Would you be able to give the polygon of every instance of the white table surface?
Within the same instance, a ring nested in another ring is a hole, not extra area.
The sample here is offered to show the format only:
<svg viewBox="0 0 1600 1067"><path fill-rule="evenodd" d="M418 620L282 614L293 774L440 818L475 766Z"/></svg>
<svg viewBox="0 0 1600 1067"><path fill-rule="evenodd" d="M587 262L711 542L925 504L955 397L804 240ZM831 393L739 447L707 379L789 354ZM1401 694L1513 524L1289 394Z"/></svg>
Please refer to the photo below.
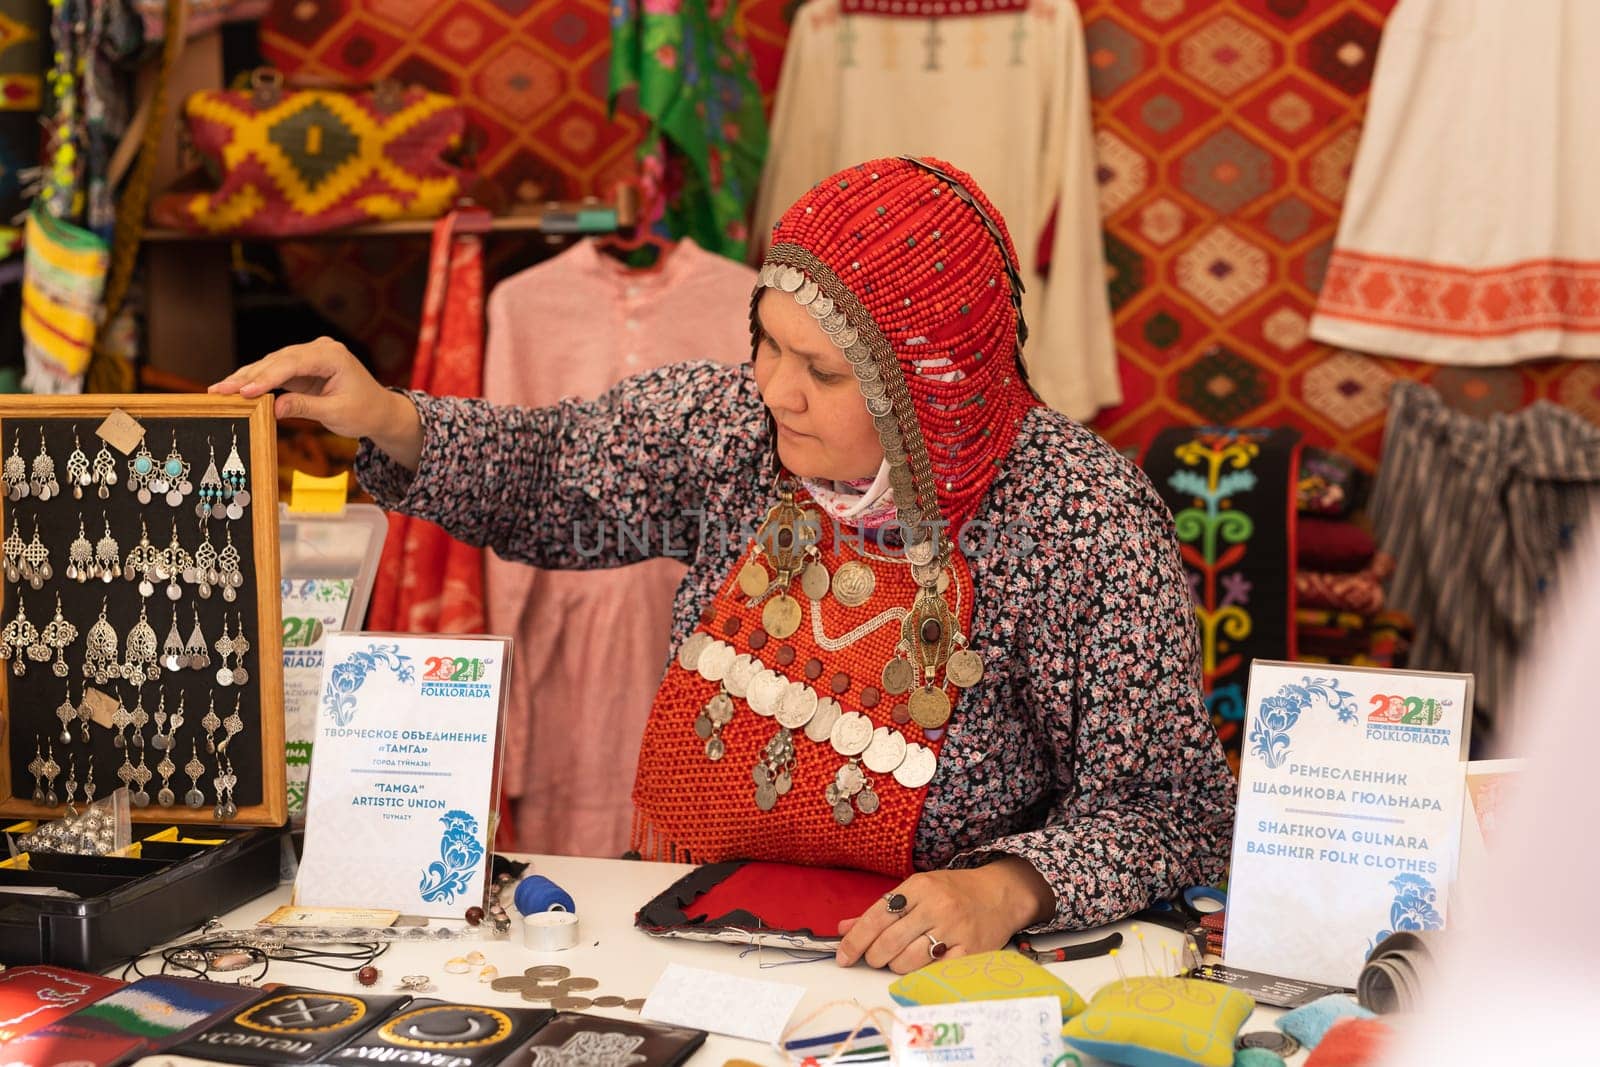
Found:
<svg viewBox="0 0 1600 1067"><path fill-rule="evenodd" d="M866 1007L894 1007L887 988L896 976L861 965L843 970L830 960L763 968L789 958L770 948L758 953L745 947L652 937L633 928L636 910L691 869L688 865L550 856L522 857L532 863L528 873L544 874L573 895L580 920L580 945L564 952L537 953L524 948L515 911L511 940L396 944L376 963L383 975L370 992L393 992L401 975L427 974L437 989L425 995L493 1006L529 1006L517 994L497 992L471 974L447 974L442 967L447 959L477 949L506 977L536 964L555 963L600 981L600 988L580 995L646 998L666 965L671 962L758 979L804 986L808 990L793 1018L798 1021L831 1001L853 1001ZM712 1034L690 1063L699 1067L740 1059L764 1065L788 1064L784 1054L760 1043ZM273 961L264 980L340 992L359 989L352 975L311 966ZM1118 976L1115 964L1104 956L1089 960L1047 965L1086 998ZM226 928L248 928L290 898L286 885L223 917ZM858 1011L838 1006L805 1027L799 1036L850 1029L860 1017ZM1141 925L1151 958L1181 946L1182 934L1161 927ZM1145 972L1138 945L1125 922L1110 928L1124 931L1123 965L1130 977ZM1281 1010L1262 1007L1245 1023L1244 1031L1268 1029ZM1039 947L1096 939L1107 930L1039 939ZM625 1008L593 1009L593 1014L639 1018ZM1304 1051L1289 1059L1291 1065L1304 1062ZM157 1065L164 1057L149 1057L143 1063Z"/></svg>

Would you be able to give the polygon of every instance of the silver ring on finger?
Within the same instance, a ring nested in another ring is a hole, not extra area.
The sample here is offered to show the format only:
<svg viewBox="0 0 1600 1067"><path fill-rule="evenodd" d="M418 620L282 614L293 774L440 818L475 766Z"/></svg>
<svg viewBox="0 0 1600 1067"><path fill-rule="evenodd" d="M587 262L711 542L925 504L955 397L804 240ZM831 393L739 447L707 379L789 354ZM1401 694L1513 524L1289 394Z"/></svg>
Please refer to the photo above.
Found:
<svg viewBox="0 0 1600 1067"><path fill-rule="evenodd" d="M904 894L897 892L892 892L884 896L886 910L893 916L897 918L905 912L908 906L908 901Z"/></svg>
<svg viewBox="0 0 1600 1067"><path fill-rule="evenodd" d="M923 935L929 940L928 952L930 960L937 960L945 956L948 950L947 944L940 940L930 932Z"/></svg>

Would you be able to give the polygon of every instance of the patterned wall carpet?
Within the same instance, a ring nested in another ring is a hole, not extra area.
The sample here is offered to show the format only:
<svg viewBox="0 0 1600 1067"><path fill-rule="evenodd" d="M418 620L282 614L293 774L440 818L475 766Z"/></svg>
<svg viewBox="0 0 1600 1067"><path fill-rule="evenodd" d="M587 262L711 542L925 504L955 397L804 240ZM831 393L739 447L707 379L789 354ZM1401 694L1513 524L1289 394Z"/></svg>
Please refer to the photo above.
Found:
<svg viewBox="0 0 1600 1067"><path fill-rule="evenodd" d="M1337 224L1383 21L1394 0L1079 0L1085 24L1098 144L1107 261L1126 401L1094 424L1118 446L1141 447L1161 426L1198 423L1294 425L1310 444L1336 448L1371 466L1378 460L1388 384L1398 377L1429 379L1458 408L1485 413L1552 398L1600 423L1600 364L1556 361L1503 369L1455 370L1374 358L1310 343L1306 328ZM365 80L391 75L459 93L484 131L483 171L508 198L602 194L631 167L640 122L625 108L612 123L604 111L608 39L605 0L279 0L263 25L263 50L279 67ZM422 250L369 242L364 246L303 246L287 253L297 284L326 316L366 343L389 377L403 377L415 336ZM776 85L791 0L740 0L740 15L766 94Z"/></svg>

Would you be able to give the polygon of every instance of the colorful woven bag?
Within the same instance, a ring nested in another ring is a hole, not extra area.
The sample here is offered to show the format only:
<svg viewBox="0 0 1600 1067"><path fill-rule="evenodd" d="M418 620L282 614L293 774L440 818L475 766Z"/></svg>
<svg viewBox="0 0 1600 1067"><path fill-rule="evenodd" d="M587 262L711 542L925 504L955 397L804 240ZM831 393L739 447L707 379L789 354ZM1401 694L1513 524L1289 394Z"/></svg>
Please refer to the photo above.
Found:
<svg viewBox="0 0 1600 1067"><path fill-rule="evenodd" d="M108 245L94 233L51 216L37 203L26 221L22 319L25 369L24 388L33 393L79 393L95 338L100 299L105 285L110 258Z"/></svg>
<svg viewBox="0 0 1600 1067"><path fill-rule="evenodd" d="M439 217L452 207L462 190L462 172L449 158L460 148L465 125L465 112L453 98L419 88L403 88L389 82L355 92L332 89L285 89L276 71L258 72L252 89L203 91L189 97L184 108L189 138L218 186L212 191L167 194L158 200L152 214L158 224L198 232L264 236L293 236L386 220Z"/></svg>

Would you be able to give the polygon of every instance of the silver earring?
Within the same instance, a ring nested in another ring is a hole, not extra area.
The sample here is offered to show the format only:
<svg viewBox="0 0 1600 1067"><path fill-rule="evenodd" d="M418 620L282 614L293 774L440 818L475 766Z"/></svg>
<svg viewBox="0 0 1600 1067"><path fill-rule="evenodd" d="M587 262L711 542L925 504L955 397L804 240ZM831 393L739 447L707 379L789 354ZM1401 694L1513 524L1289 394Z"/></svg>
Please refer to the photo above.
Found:
<svg viewBox="0 0 1600 1067"><path fill-rule="evenodd" d="M65 797L65 804L69 809L73 808L78 786L75 767L75 756L69 755L69 769L64 783Z"/></svg>
<svg viewBox="0 0 1600 1067"><path fill-rule="evenodd" d="M128 554L124 571L124 576L129 582L138 580L138 587L142 596L149 597L154 593L154 585L151 579L160 564L162 553L149 542L147 525L141 519L141 533L139 543Z"/></svg>
<svg viewBox="0 0 1600 1067"><path fill-rule="evenodd" d="M159 479L151 485L155 492L165 494L167 504L173 508L181 504L183 497L192 493L193 487L189 479L191 465L183 458L178 449L175 429L172 436L172 445L168 455L162 465Z"/></svg>
<svg viewBox="0 0 1600 1067"><path fill-rule="evenodd" d="M213 646L221 665L216 673L216 679L219 686L227 687L234 684L234 673L228 662L233 653L233 640L229 632L225 615L223 619L222 633Z"/></svg>
<svg viewBox="0 0 1600 1067"><path fill-rule="evenodd" d="M64 619L59 592L54 618L45 627L41 636L42 643L55 654L51 669L54 675L61 678L67 678L70 669L63 656L64 650L78 638L78 631L75 625Z"/></svg>
<svg viewBox="0 0 1600 1067"><path fill-rule="evenodd" d="M100 499L107 499L110 494L110 489L116 487L119 481L115 460L103 440L93 462L91 475L92 481L98 486L97 494Z"/></svg>
<svg viewBox="0 0 1600 1067"><path fill-rule="evenodd" d="M222 721L217 715L215 709L215 698L214 693L210 699L208 711L201 721L200 726L204 729L208 747L208 753L214 754L217 750L215 735L222 727Z"/></svg>
<svg viewBox="0 0 1600 1067"><path fill-rule="evenodd" d="M170 779L177 769L170 757L169 753L163 750L163 755L157 766L156 771L161 777L162 784L157 796L157 803L163 807L172 807L175 801L175 797L169 786Z"/></svg>
<svg viewBox="0 0 1600 1067"><path fill-rule="evenodd" d="M41 770L46 781L45 804L50 807L55 807L57 803L57 797L54 786L55 780L61 770L53 756L53 744L47 741L46 748L46 758Z"/></svg>
<svg viewBox="0 0 1600 1067"><path fill-rule="evenodd" d="M104 685L110 678L122 676L119 664L119 637L106 618L107 603L103 597L102 608L98 619L90 628L86 636L85 660L82 666L84 678L93 677L97 684Z"/></svg>
<svg viewBox="0 0 1600 1067"><path fill-rule="evenodd" d="M22 582L22 556L26 546L20 537L19 524L14 513L11 531L0 546L3 551L5 576L8 583L16 584Z"/></svg>
<svg viewBox="0 0 1600 1067"><path fill-rule="evenodd" d="M170 736L164 733L168 719L168 715L165 709L165 695L163 691L159 696L158 708L153 715L155 732L150 741L151 746L160 751L164 751L170 747Z"/></svg>
<svg viewBox="0 0 1600 1067"><path fill-rule="evenodd" d="M140 618L128 635L125 644L125 658L122 669L124 678L137 684L145 680L154 681L159 679L160 671L157 661L158 638L150 624L143 604L141 604Z"/></svg>
<svg viewBox="0 0 1600 1067"><path fill-rule="evenodd" d="M83 743L88 744L92 741L89 726L93 716L93 709L88 700L88 689L86 685L81 692L81 699L78 706L77 712L80 730L80 738Z"/></svg>
<svg viewBox="0 0 1600 1067"><path fill-rule="evenodd" d="M35 789L32 795L32 802L37 805L43 805L45 800L45 794L43 786L43 776L45 764L42 754L42 744L36 737L36 756L27 764L27 769L35 781Z"/></svg>
<svg viewBox="0 0 1600 1067"><path fill-rule="evenodd" d="M213 442L208 438L209 461L206 471L199 484L198 499L195 509L197 516L203 520L208 519L215 513L224 511L224 503L228 494L216 464Z"/></svg>
<svg viewBox="0 0 1600 1067"><path fill-rule="evenodd" d="M89 579L94 568L94 548L86 535L83 518L80 512L80 531L78 537L69 545L68 564L65 573L67 578L83 584Z"/></svg>
<svg viewBox="0 0 1600 1067"><path fill-rule="evenodd" d="M86 780L84 784L85 802L86 805L92 805L96 789L94 781L94 771L93 754L88 756L88 764Z"/></svg>
<svg viewBox="0 0 1600 1067"><path fill-rule="evenodd" d="M33 538L22 551L20 569L21 575L35 590L42 589L44 583L53 576L53 570L49 562L49 553L40 536L38 523L36 518Z"/></svg>
<svg viewBox="0 0 1600 1067"><path fill-rule="evenodd" d="M135 807L142 808L149 806L150 799L145 787L151 779L152 774L145 761L143 747L141 744L139 753L140 757L138 764L132 768L131 777L136 787L135 791L131 793L130 799Z"/></svg>
<svg viewBox="0 0 1600 1067"><path fill-rule="evenodd" d="M9 500L14 502L26 498L29 493L26 462L20 454L20 430L13 440L13 449L11 454L5 461L0 473Z"/></svg>
<svg viewBox="0 0 1600 1067"><path fill-rule="evenodd" d="M62 702L55 711L55 715L61 723L61 730L58 739L64 745L70 744L71 736L68 725L77 718L77 707L70 698L70 682Z"/></svg>
<svg viewBox="0 0 1600 1067"><path fill-rule="evenodd" d="M182 640L177 627L175 607L168 633L163 644L160 664L166 671L175 673L189 666L188 660Z"/></svg>
<svg viewBox="0 0 1600 1067"><path fill-rule="evenodd" d="M237 434L235 430L229 455L222 468L222 478L229 497L225 513L230 520L238 520L249 505L251 497L247 489L248 481L247 473L237 448Z"/></svg>
<svg viewBox="0 0 1600 1067"><path fill-rule="evenodd" d="M93 484L88 456L82 450L77 429L73 428L74 448L70 454L65 466L65 471L68 483L72 486L73 499L82 499L84 487Z"/></svg>
<svg viewBox="0 0 1600 1067"><path fill-rule="evenodd" d="M199 759L197 753L197 747L192 741L191 758L184 767L184 771L191 781L191 787L184 797L186 805L192 809L200 809L204 804L204 795L198 788L198 781L205 771L205 766Z"/></svg>
<svg viewBox="0 0 1600 1067"><path fill-rule="evenodd" d="M182 597L181 577L193 571L194 567L193 557L180 545L175 519L172 526L171 538L168 548L161 554L161 563L157 573L167 581L166 594L169 600L176 601Z"/></svg>
<svg viewBox="0 0 1600 1067"><path fill-rule="evenodd" d="M232 642L233 652L235 659L232 684L241 687L247 685L250 676L245 666L244 659L246 654L250 651L251 645L245 635L242 620L242 614L236 614L237 630Z"/></svg>
<svg viewBox="0 0 1600 1067"><path fill-rule="evenodd" d="M37 643L38 631L26 618L25 607L20 596L17 599L17 615L0 630L0 660L8 659L12 660L12 672L19 677L26 674L26 657L28 649Z"/></svg>
<svg viewBox="0 0 1600 1067"><path fill-rule="evenodd" d="M131 739L133 748L144 749L146 742L143 732L144 728L150 721L150 717L143 704L142 685L138 685L138 696L135 707L131 713L133 732Z"/></svg>
<svg viewBox="0 0 1600 1067"><path fill-rule="evenodd" d="M210 656L199 618L197 605L194 609L194 626L184 651L190 668L194 670L203 670L210 664Z"/></svg>
<svg viewBox="0 0 1600 1067"><path fill-rule="evenodd" d="M60 494L60 487L56 477L54 459L47 454L44 430L40 428L40 449L33 461L30 479L30 485L34 496L41 501L46 501Z"/></svg>
<svg viewBox="0 0 1600 1067"><path fill-rule="evenodd" d="M111 715L112 726L114 730L113 744L116 749L125 749L127 745L126 731L133 721L133 717L126 705L124 700L119 696L116 710Z"/></svg>
<svg viewBox="0 0 1600 1067"><path fill-rule="evenodd" d="M110 532L108 518L105 522L103 537L96 543L94 566L90 575L97 577L104 583L108 584L112 582L121 570L121 560L120 547Z"/></svg>
<svg viewBox="0 0 1600 1067"><path fill-rule="evenodd" d="M234 711L221 723L225 736L216 748L219 753L225 752L234 737L243 731L244 727L239 711L241 698L236 694Z"/></svg>
<svg viewBox="0 0 1600 1067"><path fill-rule="evenodd" d="M240 554L232 542L230 526L226 534L227 542L218 557L218 577L224 600L231 603L237 599L237 590L244 585L244 577L240 569L241 559Z"/></svg>
<svg viewBox="0 0 1600 1067"><path fill-rule="evenodd" d="M149 504L152 497L152 485L159 476L159 469L153 456L149 450L147 440L141 439L137 453L128 461L129 473L128 488L135 493L141 504Z"/></svg>
<svg viewBox="0 0 1600 1067"><path fill-rule="evenodd" d="M209 599L213 587L219 581L218 568L219 555L210 538L208 525L202 523L203 540L193 557L192 573L186 576L187 580L196 585L199 596L203 599Z"/></svg>
<svg viewBox="0 0 1600 1067"><path fill-rule="evenodd" d="M233 790L237 783L237 777L234 773L231 761L225 757L218 756L218 774L212 783L219 799L214 809L214 817L219 821L228 821L237 815L237 808L233 801Z"/></svg>

